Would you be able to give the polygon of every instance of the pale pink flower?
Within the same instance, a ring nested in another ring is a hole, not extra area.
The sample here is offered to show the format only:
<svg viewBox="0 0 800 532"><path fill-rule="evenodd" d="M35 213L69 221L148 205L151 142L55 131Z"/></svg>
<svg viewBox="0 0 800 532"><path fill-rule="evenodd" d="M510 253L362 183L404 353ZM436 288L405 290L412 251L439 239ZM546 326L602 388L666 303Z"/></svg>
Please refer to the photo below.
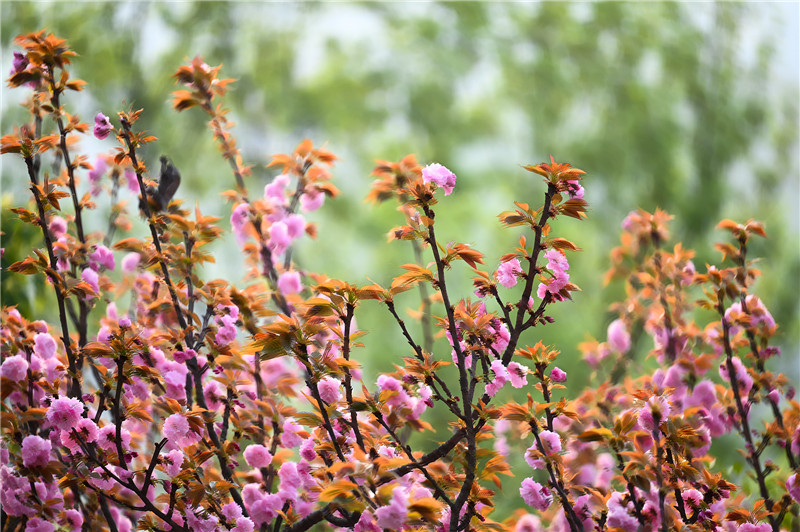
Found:
<svg viewBox="0 0 800 532"><path fill-rule="evenodd" d="M273 458L270 452L264 445L252 444L247 446L244 452L244 457L248 465L255 468L260 468L269 466Z"/></svg>
<svg viewBox="0 0 800 532"><path fill-rule="evenodd" d="M548 430L544 430L539 433L539 437L544 447L544 454L549 455L556 454L562 450L562 446L560 436L556 433Z"/></svg>
<svg viewBox="0 0 800 532"><path fill-rule="evenodd" d="M126 273L130 273L135 271L140 261L141 257L139 253L134 252L130 252L123 257L122 264L122 271Z"/></svg>
<svg viewBox="0 0 800 532"><path fill-rule="evenodd" d="M51 358L56 355L57 346L56 341L49 333L39 333L34 336L34 353L45 360Z"/></svg>
<svg viewBox="0 0 800 532"><path fill-rule="evenodd" d="M338 380L328 376L320 380L318 384L319 392L322 400L329 404L338 402L341 397L340 387L342 383Z"/></svg>
<svg viewBox="0 0 800 532"><path fill-rule="evenodd" d="M103 449L112 452L116 451L116 425L111 424L101 427L97 436L97 445ZM131 435L129 431L124 428L121 428L121 441L123 450L128 449L131 441Z"/></svg>
<svg viewBox="0 0 800 532"><path fill-rule="evenodd" d="M456 175L439 163L432 163L422 169L423 182L428 183L432 182L434 183L443 189L446 196L451 194L456 183Z"/></svg>
<svg viewBox="0 0 800 532"><path fill-rule="evenodd" d="M549 489L530 478L526 478L521 482L520 494L526 504L536 509L543 511L549 507L553 500L553 496Z"/></svg>
<svg viewBox="0 0 800 532"><path fill-rule="evenodd" d="M325 194L317 189L313 188L308 190L300 196L300 204L302 212L312 212L320 208L324 202L325 198Z"/></svg>
<svg viewBox="0 0 800 532"><path fill-rule="evenodd" d="M175 449L165 454L163 461L167 474L171 477L175 477L179 475L185 457L183 451L180 449Z"/></svg>
<svg viewBox="0 0 800 532"><path fill-rule="evenodd" d="M250 208L248 203L240 203L233 211L230 219L233 231L240 247L243 246L247 239L246 226L249 219Z"/></svg>
<svg viewBox="0 0 800 532"><path fill-rule="evenodd" d="M512 362L507 366L510 382L514 388L521 388L527 384L527 376L529 368L516 362Z"/></svg>
<svg viewBox="0 0 800 532"><path fill-rule="evenodd" d="M616 320L612 321L607 330L608 342L609 345L612 350L620 354L626 353L631 348L631 340L630 335L627 330L625 324L620 318Z"/></svg>
<svg viewBox="0 0 800 532"><path fill-rule="evenodd" d="M495 376L492 380L485 385L486 390L484 391L492 398L503 386L510 378L507 368L503 365L501 360L493 360L493 361L490 367Z"/></svg>
<svg viewBox="0 0 800 532"><path fill-rule="evenodd" d="M283 221L279 221L272 224L269 229L269 241L268 246L272 253L276 256L282 255L291 243L292 240L289 235L287 226Z"/></svg>
<svg viewBox="0 0 800 532"><path fill-rule="evenodd" d="M223 505L221 510L223 515L226 519L230 521L234 521L243 515L242 508L235 502L230 502L224 505Z"/></svg>
<svg viewBox="0 0 800 532"><path fill-rule="evenodd" d="M517 284L518 280L518 274L523 274L524 272L518 259L514 258L501 264L500 265L495 273L495 276L500 284L507 288L511 288Z"/></svg>
<svg viewBox="0 0 800 532"><path fill-rule="evenodd" d="M286 224L288 237L293 240L303 235L305 228L305 220L301 214L290 214L282 221Z"/></svg>
<svg viewBox="0 0 800 532"><path fill-rule="evenodd" d="M290 271L289 272L285 272L278 277L278 287L281 292L285 294L290 294L302 292L303 287L300 275L297 271Z"/></svg>
<svg viewBox="0 0 800 532"><path fill-rule="evenodd" d="M172 443L180 447L186 447L194 444L201 440L201 436L192 430L186 417L178 412L168 417L164 422L162 432L164 436Z"/></svg>
<svg viewBox="0 0 800 532"><path fill-rule="evenodd" d="M47 420L54 426L62 430L68 430L76 426L82 415L84 406L78 399L62 397L53 401L47 411L46 416Z"/></svg>
<svg viewBox="0 0 800 532"><path fill-rule="evenodd" d="M742 523L736 530L736 532L771 532L773 527L768 523Z"/></svg>
<svg viewBox="0 0 800 532"><path fill-rule="evenodd" d="M375 515L377 519L378 527L399 530L403 528L403 524L408 516L408 498L402 488L395 488L392 493L392 499L389 505L380 507L375 510Z"/></svg>
<svg viewBox="0 0 800 532"><path fill-rule="evenodd" d="M280 438L282 447L293 448L298 446L302 443L302 439L297 433L301 428L299 424L293 419L290 418L285 420Z"/></svg>
<svg viewBox="0 0 800 532"><path fill-rule="evenodd" d="M0 367L0 376L7 378L13 381L22 381L27 377L28 363L24 357L20 355L14 355L5 359Z"/></svg>
<svg viewBox="0 0 800 532"><path fill-rule="evenodd" d="M747 396L753 384L752 378L739 357L732 357L731 361L735 371L735 376L740 396ZM721 377L730 382L727 363L723 362L720 366L719 371Z"/></svg>
<svg viewBox="0 0 800 532"><path fill-rule="evenodd" d="M52 447L51 442L35 435L28 435L23 439L21 452L23 460L23 465L27 468L48 465L50 458L50 454Z"/></svg>
<svg viewBox="0 0 800 532"><path fill-rule="evenodd" d="M280 205L283 205L286 200L284 190L291 180L288 174L281 174L275 178L272 182L266 185L264 191L264 198L268 200L272 200L276 202Z"/></svg>

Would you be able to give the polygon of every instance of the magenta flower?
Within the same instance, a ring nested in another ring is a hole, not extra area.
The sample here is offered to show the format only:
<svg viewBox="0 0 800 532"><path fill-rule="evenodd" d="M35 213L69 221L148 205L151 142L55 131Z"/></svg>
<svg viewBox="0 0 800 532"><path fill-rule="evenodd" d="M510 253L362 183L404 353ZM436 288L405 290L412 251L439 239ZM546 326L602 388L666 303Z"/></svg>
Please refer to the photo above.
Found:
<svg viewBox="0 0 800 532"><path fill-rule="evenodd" d="M304 217L299 214L290 214L282 221L286 224L288 237L293 240L298 238L304 234L306 225Z"/></svg>
<svg viewBox="0 0 800 532"><path fill-rule="evenodd" d="M183 451L178 448L167 453L164 457L164 464L167 474L171 477L175 477L179 475L185 457Z"/></svg>
<svg viewBox="0 0 800 532"><path fill-rule="evenodd" d="M250 208L248 203L240 203L233 211L230 219L233 231L240 247L243 246L247 239L246 226L249 219Z"/></svg>
<svg viewBox="0 0 800 532"><path fill-rule="evenodd" d="M25 532L55 532L55 525L47 522L37 517L28 520L25 528Z"/></svg>
<svg viewBox="0 0 800 532"><path fill-rule="evenodd" d="M553 382L562 383L566 381L568 375L564 371L555 366L551 372L550 377Z"/></svg>
<svg viewBox="0 0 800 532"><path fill-rule="evenodd" d="M285 203L286 199L284 191L285 187L290 183L290 177L286 174L282 174L276 177L275 177L273 181L265 186L264 195L264 199L271 200L279 205L283 205Z"/></svg>
<svg viewBox="0 0 800 532"><path fill-rule="evenodd" d="M58 216L53 216L50 221L49 228L55 240L57 240L62 237L66 233L67 229L67 224L66 220L62 217Z"/></svg>
<svg viewBox="0 0 800 532"><path fill-rule="evenodd" d="M422 169L423 182L428 183L432 182L434 183L443 189L446 196L451 194L456 183L456 175L439 163L432 163Z"/></svg>
<svg viewBox="0 0 800 532"><path fill-rule="evenodd" d="M5 359L5 360L0 368L0 376L7 378L13 381L23 381L27 376L28 364L26 359L20 355L14 355Z"/></svg>
<svg viewBox="0 0 800 532"><path fill-rule="evenodd" d="M100 112L95 116L94 136L100 140L104 140L109 134L113 130L113 126L110 122L109 117Z"/></svg>
<svg viewBox="0 0 800 532"><path fill-rule="evenodd" d="M285 420L283 427L283 431L280 436L281 444L283 447L292 448L299 446L302 442L301 438L297 433L301 428L297 422L290 418Z"/></svg>
<svg viewBox="0 0 800 532"><path fill-rule="evenodd" d="M272 224L269 229L269 241L268 246L274 255L278 256L282 255L291 243L292 240L289 234L287 225L283 221L279 221Z"/></svg>
<svg viewBox="0 0 800 532"><path fill-rule="evenodd" d="M399 530L403 528L403 524L408 516L408 499L402 488L395 488L392 493L392 499L389 505L380 507L374 511L377 519L378 527Z"/></svg>
<svg viewBox="0 0 800 532"><path fill-rule="evenodd" d="M103 449L112 452L116 451L116 426L112 424L103 426L99 431L97 438L97 445ZM131 435L129 431L123 428L121 430L122 449L128 449L131 441Z"/></svg>
<svg viewBox="0 0 800 532"><path fill-rule="evenodd" d="M534 508L543 511L549 507L553 500L553 496L549 489L530 478L525 478L521 484L520 493L525 503Z"/></svg>
<svg viewBox="0 0 800 532"><path fill-rule="evenodd" d="M24 71L27 67L29 63L27 56L25 54L18 52L14 52L13 55L12 68L11 75Z"/></svg>
<svg viewBox="0 0 800 532"><path fill-rule="evenodd" d="M308 461L312 461L316 458L317 454L315 450L315 443L313 438L308 438L303 441L300 447L300 456L304 459Z"/></svg>
<svg viewBox="0 0 800 532"><path fill-rule="evenodd" d="M771 532L772 528L770 524L766 523L756 523L758 524L750 523L742 523L736 530L736 532Z"/></svg>
<svg viewBox="0 0 800 532"><path fill-rule="evenodd" d="M649 399L639 411L639 423L641 427L650 432L654 431L663 422L670 416L671 409L667 400L663 397L654 396Z"/></svg>
<svg viewBox="0 0 800 532"><path fill-rule="evenodd" d="M341 397L340 387L342 382L329 376L319 380L318 386L321 399L328 404L337 403Z"/></svg>
<svg viewBox="0 0 800 532"><path fill-rule="evenodd" d="M252 444L245 449L244 454L245 461L252 467L257 468L268 467L273 458L272 455L266 447L262 445Z"/></svg>
<svg viewBox="0 0 800 532"><path fill-rule="evenodd" d="M62 430L68 430L76 426L82 415L84 406L78 399L72 398L60 398L53 401L47 411L46 416L47 420L54 426Z"/></svg>
<svg viewBox="0 0 800 532"><path fill-rule="evenodd" d="M72 509L65 510L65 516L68 524L71 528L72 531L80 530L83 523L83 518L80 512L76 510Z"/></svg>
<svg viewBox="0 0 800 532"><path fill-rule="evenodd" d="M100 180L108 168L108 166L104 158L98 157L92 169L88 173L89 182L91 186L90 192L92 196L97 196L101 191Z"/></svg>
<svg viewBox="0 0 800 532"><path fill-rule="evenodd" d="M139 253L134 252L130 252L123 258L122 263L122 271L126 273L131 273L135 271L140 261L141 257Z"/></svg>
<svg viewBox="0 0 800 532"><path fill-rule="evenodd" d="M612 350L620 354L626 353L631 348L631 340L630 335L627 330L625 324L620 318L616 320L612 321L607 330L608 342L609 345Z"/></svg>
<svg viewBox="0 0 800 532"><path fill-rule="evenodd" d="M99 277L96 271L90 268L87 268L82 271L81 275L81 279L90 285L96 296L100 294L100 290L98 282L99 281Z"/></svg>
<svg viewBox="0 0 800 532"><path fill-rule="evenodd" d="M216 317L216 320L219 326L215 336L216 343L221 346L226 346L235 340L237 331L235 324L236 318L231 315L224 315Z"/></svg>
<svg viewBox="0 0 800 532"><path fill-rule="evenodd" d="M747 396L753 385L753 380L739 357L732 357L732 364L734 368L736 380L740 395ZM730 382L727 363L720 364L719 372L721 377Z"/></svg>
<svg viewBox="0 0 800 532"><path fill-rule="evenodd" d="M515 258L500 265L495 273L495 276L500 284L507 288L511 288L517 284L519 274L525 274L518 259Z"/></svg>
<svg viewBox="0 0 800 532"><path fill-rule="evenodd" d="M290 271L291 272L286 272L280 275L278 281L278 287L281 292L285 294L290 294L302 292L303 287L300 275L298 272Z"/></svg>
<svg viewBox="0 0 800 532"><path fill-rule="evenodd" d="M50 460L50 454L52 447L51 442L35 435L29 435L23 439L21 452L23 460L23 466L28 467L47 466Z"/></svg>

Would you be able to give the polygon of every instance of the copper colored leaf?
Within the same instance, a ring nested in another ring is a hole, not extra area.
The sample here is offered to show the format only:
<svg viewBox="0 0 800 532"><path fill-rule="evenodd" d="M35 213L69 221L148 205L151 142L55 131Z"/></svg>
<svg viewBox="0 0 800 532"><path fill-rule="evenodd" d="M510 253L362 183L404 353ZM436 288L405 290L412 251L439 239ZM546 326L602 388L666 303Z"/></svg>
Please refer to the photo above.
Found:
<svg viewBox="0 0 800 532"><path fill-rule="evenodd" d="M352 481L341 479L325 487L319 494L319 500L323 502L330 502L342 496L350 496L351 491L357 488L357 485Z"/></svg>

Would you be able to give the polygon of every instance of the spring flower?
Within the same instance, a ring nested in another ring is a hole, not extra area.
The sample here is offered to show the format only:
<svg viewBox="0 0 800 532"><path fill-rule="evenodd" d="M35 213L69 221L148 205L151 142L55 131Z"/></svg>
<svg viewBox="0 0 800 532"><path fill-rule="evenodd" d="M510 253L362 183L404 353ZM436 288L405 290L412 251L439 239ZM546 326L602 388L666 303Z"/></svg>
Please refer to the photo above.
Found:
<svg viewBox="0 0 800 532"><path fill-rule="evenodd" d="M750 523L742 523L736 530L736 532L771 532L772 528L769 523L756 523L758 524Z"/></svg>
<svg viewBox="0 0 800 532"><path fill-rule="evenodd" d="M280 437L282 447L291 448L299 446L302 442L301 437L296 433L300 430L300 426L293 419L289 418L283 423L283 431Z"/></svg>
<svg viewBox="0 0 800 532"><path fill-rule="evenodd" d="M747 396L753 384L753 380L739 357L732 357L731 361L735 371L735 378L741 396ZM719 372L721 377L727 381L730 381L727 362L720 365Z"/></svg>
<svg viewBox="0 0 800 532"><path fill-rule="evenodd" d="M35 354L44 359L52 358L56 354L57 346L56 341L49 333L39 333L34 336L34 354Z"/></svg>
<svg viewBox="0 0 800 532"><path fill-rule="evenodd" d="M83 523L83 517L80 512L74 509L69 509L65 511L65 515L67 523L73 531L80 530Z"/></svg>
<svg viewBox="0 0 800 532"><path fill-rule="evenodd" d="M246 229L246 225L248 221L250 210L249 204L245 203L240 203L233 211L230 219L232 228L240 247L243 246L247 238Z"/></svg>
<svg viewBox="0 0 800 532"><path fill-rule="evenodd" d="M269 466L273 458L270 452L264 445L252 444L245 449L244 454L245 459L248 465L255 468L260 468Z"/></svg>
<svg viewBox="0 0 800 532"><path fill-rule="evenodd" d="M511 362L508 366L508 373L511 383L514 388L521 388L527 384L527 375L529 368L516 362Z"/></svg>
<svg viewBox="0 0 800 532"><path fill-rule="evenodd" d="M379 527L384 528L400 530L408 516L408 498L403 489L395 488L392 493L392 499L389 505L381 507L375 510L375 515L377 519L377 523Z"/></svg>
<svg viewBox="0 0 800 532"><path fill-rule="evenodd" d="M316 458L317 454L315 450L315 443L312 438L308 438L303 441L300 447L300 456L304 459L308 461L312 461Z"/></svg>
<svg viewBox="0 0 800 532"><path fill-rule="evenodd" d="M9 75L13 75L17 73L22 72L26 69L29 63L27 56L25 54L18 52L14 52L13 55L12 69Z"/></svg>
<svg viewBox="0 0 800 532"><path fill-rule="evenodd" d="M281 174L273 179L273 181L265 186L264 193L264 199L271 200L279 205L283 205L286 200L284 190L290 181L290 176L286 174Z"/></svg>
<svg viewBox="0 0 800 532"><path fill-rule="evenodd" d="M302 212L312 212L318 209L323 205L325 198L325 194L317 189L308 190L300 196L300 204Z"/></svg>
<svg viewBox="0 0 800 532"><path fill-rule="evenodd" d="M94 136L100 140L104 140L109 134L113 130L113 126L110 122L109 117L100 112L95 116Z"/></svg>
<svg viewBox="0 0 800 532"><path fill-rule="evenodd" d="M303 287L299 272L289 271L280 275L278 279L278 287L281 292L285 294L301 293Z"/></svg>
<svg viewBox="0 0 800 532"><path fill-rule="evenodd" d="M47 522L37 517L28 520L25 528L25 532L55 532L55 525Z"/></svg>
<svg viewBox="0 0 800 532"><path fill-rule="evenodd" d="M92 289L96 295L100 294L100 290L98 282L100 280L96 271L90 268L87 268L82 271L81 275L81 279L87 283Z"/></svg>
<svg viewBox="0 0 800 532"><path fill-rule="evenodd" d="M103 245L97 245L95 251L89 256L90 260L89 265L93 270L98 271L102 267L113 271L115 267L115 262L113 253L110 249Z"/></svg>
<svg viewBox="0 0 800 532"><path fill-rule="evenodd" d="M555 366L551 372L550 377L553 382L562 383L566 381L568 375L564 371Z"/></svg>
<svg viewBox="0 0 800 532"><path fill-rule="evenodd" d="M78 399L72 398L60 398L53 401L47 411L46 418L52 425L62 430L68 430L76 426L82 415L84 406Z"/></svg>
<svg viewBox="0 0 800 532"><path fill-rule="evenodd" d="M553 496L549 489L530 478L525 478L521 484L520 493L525 503L534 508L543 511L549 507L553 500Z"/></svg>
<svg viewBox="0 0 800 532"><path fill-rule="evenodd" d="M507 288L511 288L517 284L518 280L518 274L524 273L520 263L518 259L515 258L501 264L495 274L495 276L500 284Z"/></svg>
<svg viewBox="0 0 800 532"><path fill-rule="evenodd" d="M269 229L269 241L268 246L272 253L276 256L282 255L291 243L291 238L290 238L287 225L283 221L279 221L272 224Z"/></svg>
<svg viewBox="0 0 800 532"><path fill-rule="evenodd" d="M116 426L112 424L103 426L99 431L96 440L98 446L107 451L116 451ZM122 448L125 449L129 448L131 440L131 435L129 431L124 428L121 428L121 440Z"/></svg>
<svg viewBox="0 0 800 532"><path fill-rule="evenodd" d="M51 442L35 435L29 435L23 439L21 452L24 466L29 467L46 466L50 460L50 454L52 447Z"/></svg>
<svg viewBox="0 0 800 532"><path fill-rule="evenodd" d="M612 321L607 330L608 343L612 350L620 354L626 353L631 348L631 339L623 321L620 319Z"/></svg>
<svg viewBox="0 0 800 532"><path fill-rule="evenodd" d="M331 377L324 377L318 384L319 392L322 399L327 403L337 403L341 397L340 387L341 383L340 381Z"/></svg>
<svg viewBox="0 0 800 532"><path fill-rule="evenodd" d="M7 378L13 381L22 381L27 377L28 364L25 358L20 355L14 355L5 359L5 360L0 368L0 376Z"/></svg>
<svg viewBox="0 0 800 532"><path fill-rule="evenodd" d="M491 369L495 376L495 378L486 384L486 388L485 392L492 398L503 386L510 378L508 371L505 366L504 367L501 360L494 360L491 365Z"/></svg>
<svg viewBox="0 0 800 532"><path fill-rule="evenodd" d="M446 196L451 194L454 188L456 181L456 175L452 173L449 169L438 163L432 163L422 169L423 182L428 183L432 182L434 183L443 189Z"/></svg>
<svg viewBox="0 0 800 532"><path fill-rule="evenodd" d="M562 448L560 437L557 433L548 430L544 430L539 433L539 437L544 447L545 454L550 455L560 452Z"/></svg>
<svg viewBox="0 0 800 532"><path fill-rule="evenodd" d="M49 229L52 234L54 239L57 240L62 237L66 233L67 229L67 224L66 220L62 217L58 216L53 216L50 221L49 225Z"/></svg>
<svg viewBox="0 0 800 532"><path fill-rule="evenodd" d="M666 399L662 397L655 396L650 398L639 411L639 423L646 431L653 432L664 421L670 416L671 409Z"/></svg>
<svg viewBox="0 0 800 532"><path fill-rule="evenodd" d="M179 475L185 457L183 451L178 448L167 453L164 458L164 463L167 474L171 477L175 477Z"/></svg>
<svg viewBox="0 0 800 532"><path fill-rule="evenodd" d="M130 252L123 258L122 263L122 271L125 273L130 273L136 270L140 261L141 257L139 253L134 252Z"/></svg>
<svg viewBox="0 0 800 532"><path fill-rule="evenodd" d="M201 436L192 430L186 417L179 413L175 413L168 417L164 422L162 432L165 438L176 445L182 447L186 447L194 444L201 440Z"/></svg>

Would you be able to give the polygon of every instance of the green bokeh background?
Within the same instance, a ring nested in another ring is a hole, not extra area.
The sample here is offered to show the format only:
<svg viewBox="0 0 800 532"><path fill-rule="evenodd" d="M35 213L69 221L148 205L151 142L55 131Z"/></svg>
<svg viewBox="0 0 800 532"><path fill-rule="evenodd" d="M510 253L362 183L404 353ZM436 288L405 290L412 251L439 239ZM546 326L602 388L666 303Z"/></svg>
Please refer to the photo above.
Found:
<svg viewBox="0 0 800 532"><path fill-rule="evenodd" d="M45 28L66 39L78 54L71 72L89 83L87 91L65 97L65 105L88 123L99 110L112 117L129 106L146 109L140 124L160 139L143 153L152 168L162 152L172 157L184 177L179 196L229 225L230 208L218 195L234 184L199 111L178 114L171 109L172 73L188 59L200 54L211 65L223 64L222 76L238 79L225 99L246 164L255 165L248 186L256 194L276 173L264 167L272 153L288 152L305 137L341 156L333 175L342 195L308 217L319 224L318 240L301 244L295 256L302 268L363 285L370 279L386 285L414 255L407 243L387 242L386 233L402 219L393 206L364 204L375 159L395 160L414 152L421 163L440 162L458 174L457 190L437 207L440 240L467 242L486 254L488 271L518 241L517 231L500 229L496 215L517 200L538 204L545 187L519 166L547 160L550 154L589 172L584 184L591 207L588 221L559 220L553 232L577 242L583 251L571 256L571 279L582 288L573 301L551 307L556 323L526 338L557 345L563 353L557 364L569 373L572 389L582 388L591 378L578 356L577 343L590 335L603 340L611 316L607 305L623 295L620 285L602 286L610 249L618 242L620 222L630 210L662 208L674 215L673 239L697 250L697 269L720 258L710 245L726 236L713 229L721 218L764 220L770 238L751 246L764 275L755 289L782 326L777 341L784 351L780 369L798 383L800 264L798 232L798 5L772 3L433 3L3 2L0 7L3 74L10 70L14 35ZM18 305L27 317L53 318L51 297L41 280L7 274L4 268L41 242L39 233L16 222L8 207L29 201L22 161L2 157L3 305ZM409 352L384 310L368 302L357 316L359 327L370 331L361 354L369 377L390 368ZM209 279L220 277L239 282L243 269L231 234L217 248L217 265L205 269ZM26 115L18 105L26 91L2 88L2 134L8 134ZM451 271L452 291L466 298L472 291L468 269L458 266ZM502 510L518 507L518 478L504 481ZM81 146L92 155L113 148L113 143L87 137ZM90 221L101 231L109 207L101 199ZM417 308L416 294L409 292L399 305ZM652 345L643 342L634 374ZM438 356L449 357L445 342L438 342Z"/></svg>

